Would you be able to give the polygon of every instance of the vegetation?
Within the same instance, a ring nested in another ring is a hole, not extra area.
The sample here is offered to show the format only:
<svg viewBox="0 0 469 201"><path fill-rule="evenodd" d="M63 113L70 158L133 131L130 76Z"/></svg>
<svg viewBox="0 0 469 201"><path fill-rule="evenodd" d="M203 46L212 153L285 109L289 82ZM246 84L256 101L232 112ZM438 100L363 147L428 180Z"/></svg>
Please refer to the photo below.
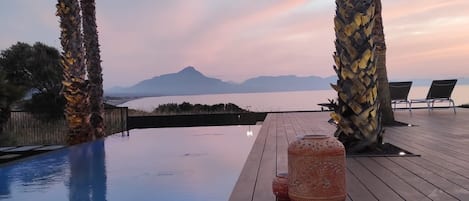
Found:
<svg viewBox="0 0 469 201"><path fill-rule="evenodd" d="M63 114L65 103L66 101L62 95L50 92L44 92L38 93L32 96L30 101L26 101L24 104L24 109L32 114L38 118L46 121L54 119L61 119L65 116Z"/></svg>
<svg viewBox="0 0 469 201"><path fill-rule="evenodd" d="M32 99L24 102L25 109L29 110L36 114L46 112L54 112L42 116L53 117L63 117L62 112L57 112L63 109L63 97L60 95L62 74L62 70L59 63L60 56L58 50L53 47L37 42L32 46L26 43L18 42L7 49L2 51L0 55L0 101L1 109L0 114L1 118L0 123L2 127L9 118L12 105L22 99L26 93L33 93Z"/></svg>
<svg viewBox="0 0 469 201"><path fill-rule="evenodd" d="M103 93L103 85L101 61L96 21L95 0L80 0L80 5L82 10L83 22L83 28L85 55L86 63L89 81L89 91L91 111L90 123L91 123L93 135L97 137L104 137L104 116Z"/></svg>
<svg viewBox="0 0 469 201"><path fill-rule="evenodd" d="M158 115L165 115L188 114L203 114L224 113L234 113L249 112L232 103L225 104L221 103L213 105L199 104L193 104L186 102L180 103L182 104L172 103L164 104L160 105L151 112L147 112L139 110L129 109L129 116L135 116Z"/></svg>
<svg viewBox="0 0 469 201"><path fill-rule="evenodd" d="M373 36L373 40L376 46L375 50L376 64L378 80L378 97L380 104L380 111L378 112L382 114L382 120L383 124L390 124L395 121L391 103L391 99L388 80L387 76L386 63L386 47L383 27L382 14L382 7L381 0L374 0L375 6L375 24L372 32Z"/></svg>
<svg viewBox="0 0 469 201"><path fill-rule="evenodd" d="M64 87L63 93L66 100L66 105L65 114L69 128L69 144L76 144L92 140L96 137L104 137L104 117L102 72L96 22L95 5L95 0L89 0L58 0L56 14L60 19L62 54L62 58L61 63L63 67ZM89 80L85 80L87 72Z"/></svg>
<svg viewBox="0 0 469 201"><path fill-rule="evenodd" d="M67 136L66 134L68 130L67 123L62 115L62 118L50 119L46 121L36 115L26 112L12 111L10 119L4 126L4 133L0 137L0 146L12 146L31 145L54 144L67 144ZM127 131L127 118L126 120L127 108L105 108L105 116L106 136L117 133Z"/></svg>
<svg viewBox="0 0 469 201"><path fill-rule="evenodd" d="M338 102L335 106L331 116L338 124L337 130L335 134L346 148L347 152L360 152L370 148L372 149L379 145L382 138L382 133L381 120L379 111L378 90L377 85L378 85L375 60L375 45L372 32L375 24L375 5L373 0L336 0L336 15L334 19L335 25L336 39L335 43L336 51L334 55L335 64L334 69L338 76L337 84L332 86L338 93Z"/></svg>
<svg viewBox="0 0 469 201"><path fill-rule="evenodd" d="M77 0L58 0L57 9L57 15L60 19L61 34L60 38L63 51L62 54L61 64L63 68L64 86L63 93L66 100L65 114L69 129L69 144L76 144L93 140L94 136L90 132L90 116L88 86L88 82L86 79L86 72L84 60L84 53L81 28L81 21L80 8Z"/></svg>
<svg viewBox="0 0 469 201"><path fill-rule="evenodd" d="M48 46L42 43L37 42L32 46L26 43L18 42L2 52L0 58L0 66L3 66L2 70L6 73L8 78L15 84L25 86L37 93L48 92L58 94L62 87L61 81L62 79L62 70L60 66L60 56L59 52L56 48Z"/></svg>
<svg viewBox="0 0 469 201"><path fill-rule="evenodd" d="M8 77L5 72L1 69L1 65L0 68L0 134L2 134L4 125L8 120L10 118L11 110L11 105L22 98L26 92L26 87L19 85L14 84Z"/></svg>

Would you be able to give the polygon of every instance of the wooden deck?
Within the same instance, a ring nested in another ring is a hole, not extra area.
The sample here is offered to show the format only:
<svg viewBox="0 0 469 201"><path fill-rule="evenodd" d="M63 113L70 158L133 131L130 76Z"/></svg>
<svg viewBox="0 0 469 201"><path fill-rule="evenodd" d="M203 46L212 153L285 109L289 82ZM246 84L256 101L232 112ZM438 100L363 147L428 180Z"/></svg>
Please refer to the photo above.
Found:
<svg viewBox="0 0 469 201"><path fill-rule="evenodd" d="M0 147L0 165L2 165L9 162L17 160L34 155L41 154L47 152L64 148L67 146L61 145L32 145L28 146L16 146L4 147Z"/></svg>
<svg viewBox="0 0 469 201"><path fill-rule="evenodd" d="M413 110L411 115L407 110L395 111L395 117L399 121L415 125L411 127L387 127L384 140L416 154L422 157L371 157L347 158L347 200L356 200L360 201L377 200L469 200L469 109L458 108L457 114L454 114L452 109L437 109L430 113L426 110ZM230 201L271 201L275 199L271 189L272 180L277 173L287 172L287 145L295 139L297 135L308 134L332 134L336 129L327 123L329 112L312 112L310 113L283 113L269 114L266 118L230 197Z"/></svg>

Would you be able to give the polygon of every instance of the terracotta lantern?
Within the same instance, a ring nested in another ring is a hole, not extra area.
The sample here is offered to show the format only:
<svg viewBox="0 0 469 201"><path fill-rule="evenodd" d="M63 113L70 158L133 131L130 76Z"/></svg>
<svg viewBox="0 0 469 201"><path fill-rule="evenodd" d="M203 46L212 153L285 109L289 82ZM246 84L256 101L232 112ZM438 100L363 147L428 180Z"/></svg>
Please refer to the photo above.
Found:
<svg viewBox="0 0 469 201"><path fill-rule="evenodd" d="M291 200L296 201L310 201L321 200L342 201L346 199L345 177L345 149L341 142L332 137L324 135L306 135L291 143L288 148L288 193Z"/></svg>
<svg viewBox="0 0 469 201"><path fill-rule="evenodd" d="M272 183L272 188L273 192L277 199L277 201L290 201L288 194L288 174L286 173L279 173L274 179Z"/></svg>

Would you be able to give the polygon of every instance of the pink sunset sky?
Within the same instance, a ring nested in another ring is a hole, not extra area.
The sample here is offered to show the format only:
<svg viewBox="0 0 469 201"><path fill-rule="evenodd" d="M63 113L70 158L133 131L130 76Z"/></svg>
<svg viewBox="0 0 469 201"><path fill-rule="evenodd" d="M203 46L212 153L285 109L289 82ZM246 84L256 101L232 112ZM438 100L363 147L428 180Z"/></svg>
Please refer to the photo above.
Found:
<svg viewBox="0 0 469 201"><path fill-rule="evenodd" d="M293 75L304 76L315 75L324 77L334 75L332 68L333 64L334 40L333 18L335 13L335 4L333 0L166 0L97 0L97 19L103 63L105 88L116 86L130 86L144 79L163 74L176 72L189 65L193 66L208 76L215 77L226 81L241 82L249 78L261 75ZM432 79L469 77L469 0L383 0L383 16L387 47L387 64L388 76L392 80L427 78ZM2 30L0 41L0 50L4 50L18 41L33 43L39 41L60 49L58 17L55 16L55 0L1 0L0 5L0 26Z"/></svg>

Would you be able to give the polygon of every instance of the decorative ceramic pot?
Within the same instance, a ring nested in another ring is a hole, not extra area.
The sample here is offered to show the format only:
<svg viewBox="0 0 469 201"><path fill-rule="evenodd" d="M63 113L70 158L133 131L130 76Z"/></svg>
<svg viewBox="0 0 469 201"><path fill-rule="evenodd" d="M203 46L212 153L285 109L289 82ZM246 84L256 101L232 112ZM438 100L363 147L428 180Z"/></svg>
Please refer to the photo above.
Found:
<svg viewBox="0 0 469 201"><path fill-rule="evenodd" d="M272 188L273 192L276 197L278 201L290 201L288 194L288 174L286 173L279 173L273 180L272 184Z"/></svg>
<svg viewBox="0 0 469 201"><path fill-rule="evenodd" d="M346 199L345 177L345 149L341 142L332 137L324 135L306 135L291 143L288 148L288 193L291 200L296 201L333 200L342 201Z"/></svg>

